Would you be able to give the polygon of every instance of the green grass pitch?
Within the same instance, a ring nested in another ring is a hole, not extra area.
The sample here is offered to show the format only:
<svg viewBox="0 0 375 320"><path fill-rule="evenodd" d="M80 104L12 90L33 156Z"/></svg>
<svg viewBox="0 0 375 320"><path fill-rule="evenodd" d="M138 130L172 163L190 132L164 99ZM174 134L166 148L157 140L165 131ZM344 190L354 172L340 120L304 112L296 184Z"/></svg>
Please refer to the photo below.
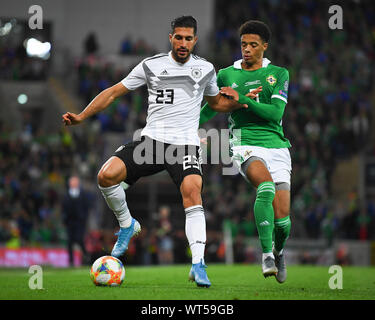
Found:
<svg viewBox="0 0 375 320"><path fill-rule="evenodd" d="M295 300L375 300L375 267L343 267L343 289L330 290L328 283L332 274L328 273L329 266L288 266L288 280L283 284L277 283L274 277L265 279L261 273L260 265L232 265L210 264L207 270L212 286L208 288L199 288L193 283L188 281L189 265L137 267L133 266L126 267L126 275L124 283L119 287L96 287L91 281L89 275L89 267L62 269L43 267L43 290L30 290L29 285L29 280L32 275L28 273L28 269L0 269L0 300L45 300L77 300L101 299L134 300L230 300L234 299L243 300L276 300L280 299Z"/></svg>

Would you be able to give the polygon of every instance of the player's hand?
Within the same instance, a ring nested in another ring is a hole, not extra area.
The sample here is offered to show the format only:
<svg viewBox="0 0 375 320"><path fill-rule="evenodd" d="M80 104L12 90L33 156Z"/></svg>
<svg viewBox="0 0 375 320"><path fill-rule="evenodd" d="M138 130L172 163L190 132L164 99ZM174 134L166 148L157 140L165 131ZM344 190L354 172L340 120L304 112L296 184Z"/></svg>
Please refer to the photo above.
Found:
<svg viewBox="0 0 375 320"><path fill-rule="evenodd" d="M74 113L68 112L63 115L62 116L62 120L65 126L76 125L82 122L83 120L80 116Z"/></svg>
<svg viewBox="0 0 375 320"><path fill-rule="evenodd" d="M237 91L230 87L222 87L220 91L221 94L226 97L233 100L238 101L239 99L239 95ZM247 108L249 107L245 104L242 104L243 108Z"/></svg>
<svg viewBox="0 0 375 320"><path fill-rule="evenodd" d="M262 90L262 86L259 86L259 87L246 94L246 96L252 98L250 99L254 99L258 97L258 95Z"/></svg>
<svg viewBox="0 0 375 320"><path fill-rule="evenodd" d="M206 137L204 138L200 138L201 145L202 144L207 145L207 138Z"/></svg>
<svg viewBox="0 0 375 320"><path fill-rule="evenodd" d="M238 101L239 97L239 95L237 91L230 87L222 87L220 91L220 95L221 94L226 97L230 99L235 99L233 100Z"/></svg>

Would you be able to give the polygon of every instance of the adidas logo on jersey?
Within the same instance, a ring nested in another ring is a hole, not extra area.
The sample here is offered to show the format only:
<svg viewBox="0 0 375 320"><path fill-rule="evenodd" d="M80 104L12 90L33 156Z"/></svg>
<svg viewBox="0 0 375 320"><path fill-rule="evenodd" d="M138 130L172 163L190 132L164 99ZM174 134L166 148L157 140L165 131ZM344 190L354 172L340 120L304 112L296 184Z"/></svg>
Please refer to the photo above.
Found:
<svg viewBox="0 0 375 320"><path fill-rule="evenodd" d="M165 69L161 74L162 75L168 75L168 73Z"/></svg>
<svg viewBox="0 0 375 320"><path fill-rule="evenodd" d="M266 220L262 222L258 225L263 226L268 226L271 224Z"/></svg>
<svg viewBox="0 0 375 320"><path fill-rule="evenodd" d="M234 83L230 86L234 89L238 87L239 86L235 83Z"/></svg>

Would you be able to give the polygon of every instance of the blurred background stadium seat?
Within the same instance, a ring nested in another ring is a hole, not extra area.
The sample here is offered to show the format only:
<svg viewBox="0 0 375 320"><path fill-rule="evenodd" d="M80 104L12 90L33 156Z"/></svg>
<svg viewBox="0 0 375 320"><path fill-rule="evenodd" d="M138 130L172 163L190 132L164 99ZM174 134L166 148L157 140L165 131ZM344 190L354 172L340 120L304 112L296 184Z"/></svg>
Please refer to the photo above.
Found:
<svg viewBox="0 0 375 320"><path fill-rule="evenodd" d="M117 223L97 189L96 175L102 164L120 145L131 140L135 131L145 125L147 113L147 89L143 88L115 101L109 108L77 127L63 128L60 117L65 111L79 112L101 91L123 79L133 67L145 57L169 50L168 34L170 21L177 15L192 14L197 18L199 39L196 53L212 62L218 70L241 58L237 29L245 20L254 19L266 21L273 33L266 55L274 64L288 68L290 75L289 101L283 119L285 133L292 143L292 231L286 247L290 263L344 264L375 265L375 132L373 124L375 92L375 2L368 0L329 1L269 0L226 1L220 0L182 2L167 0L151 5L145 0L120 2L112 1L39 1L43 14L43 29L31 30L28 25L30 1L17 2L5 0L0 6L0 264L6 265L4 253L20 250L51 250L65 248L68 240L62 212L62 201L68 190L68 179L74 175L79 176L91 202L87 220L85 244L92 260L111 251ZM222 176L222 165L205 164L203 168L205 177L203 198L207 221L206 262L251 263L259 261L260 255L252 208L256 192L239 176ZM187 263L190 259L184 228L185 217L179 193L167 174L163 173L141 180L126 192L130 209L144 227L141 235L132 241L125 258L128 264ZM331 30L328 25L330 4L340 4L344 13L343 30ZM205 128L227 128L226 115L221 114L205 124ZM83 262L77 248L76 265Z"/></svg>

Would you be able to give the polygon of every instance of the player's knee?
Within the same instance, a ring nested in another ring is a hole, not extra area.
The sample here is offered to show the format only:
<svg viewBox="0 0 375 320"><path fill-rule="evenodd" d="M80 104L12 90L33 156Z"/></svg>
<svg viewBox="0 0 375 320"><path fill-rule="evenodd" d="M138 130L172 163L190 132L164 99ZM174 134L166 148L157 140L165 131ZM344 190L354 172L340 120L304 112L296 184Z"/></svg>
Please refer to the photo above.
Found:
<svg viewBox="0 0 375 320"><path fill-rule="evenodd" d="M97 181L100 187L109 187L114 185L118 183L116 180L116 177L113 171L114 170L111 170L107 167L103 168L101 168L97 176Z"/></svg>
<svg viewBox="0 0 375 320"><path fill-rule="evenodd" d="M189 188L184 192L183 197L184 199L189 200L193 202L197 202L200 201L201 197L201 194L199 189L195 187L191 187L193 188Z"/></svg>
<svg viewBox="0 0 375 320"><path fill-rule="evenodd" d="M289 206L281 206L279 205L274 207L274 214L276 219L280 219L289 216L290 212Z"/></svg>
<svg viewBox="0 0 375 320"><path fill-rule="evenodd" d="M201 188L202 187L197 184L188 184L190 185L186 185L181 188L181 193L185 207L188 207L193 205L197 205L201 204L202 200L201 199Z"/></svg>
<svg viewBox="0 0 375 320"><path fill-rule="evenodd" d="M257 193L256 198L258 201L268 202L272 203L275 196L275 185L273 182L269 181L259 184L257 189Z"/></svg>

